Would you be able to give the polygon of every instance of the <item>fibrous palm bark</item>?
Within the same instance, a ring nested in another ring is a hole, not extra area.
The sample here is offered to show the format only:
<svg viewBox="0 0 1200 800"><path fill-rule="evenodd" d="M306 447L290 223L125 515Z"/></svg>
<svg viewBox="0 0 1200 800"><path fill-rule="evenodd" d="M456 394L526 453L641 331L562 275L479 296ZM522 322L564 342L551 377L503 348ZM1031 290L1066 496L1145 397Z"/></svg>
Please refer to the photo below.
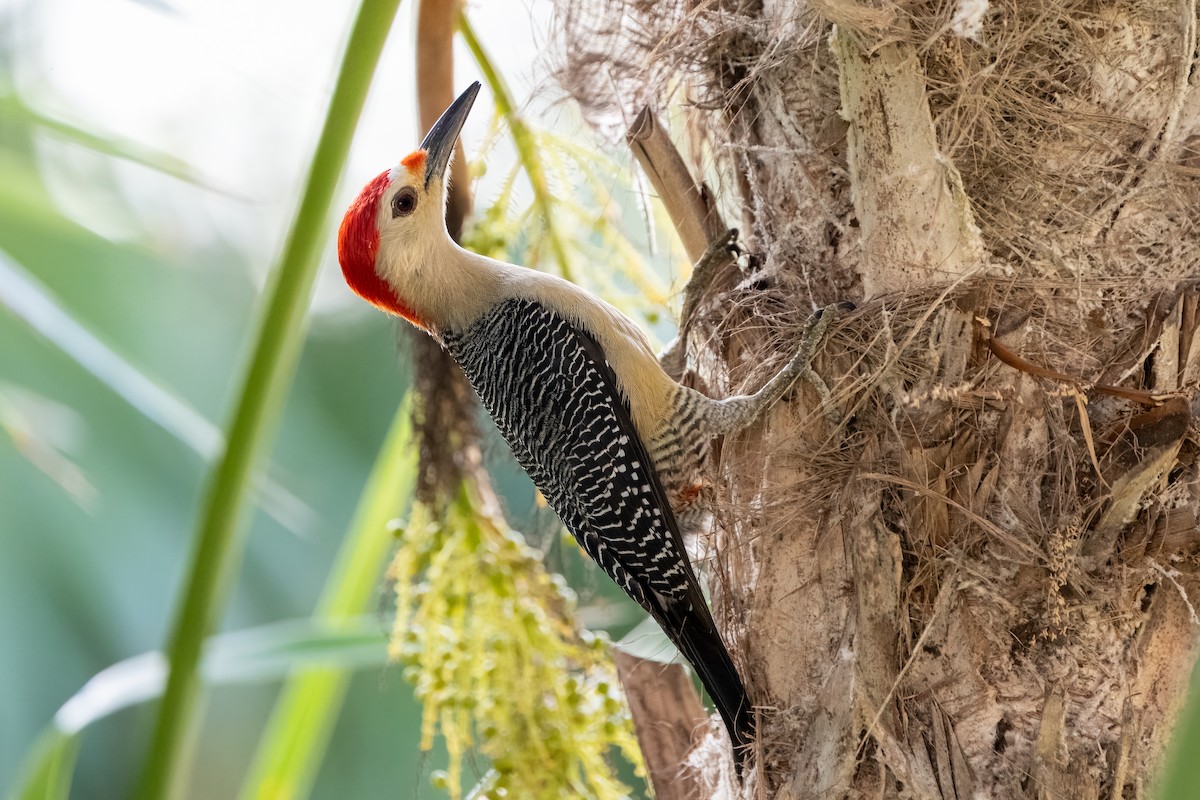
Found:
<svg viewBox="0 0 1200 800"><path fill-rule="evenodd" d="M736 208L752 257L718 275L690 322L690 379L718 395L755 387L788 352L810 309L849 297L860 307L839 320L817 367L833 391L828 402L804 386L754 431L725 442L714 467L714 595L764 723L751 797L1140 797L1148 794L1196 654L1200 589L1197 452L1200 298L1200 115L1195 2L978 1L901 3L563 0L564 84L600 126L671 98L685 105L704 142L695 162L710 165L726 208Z"/></svg>

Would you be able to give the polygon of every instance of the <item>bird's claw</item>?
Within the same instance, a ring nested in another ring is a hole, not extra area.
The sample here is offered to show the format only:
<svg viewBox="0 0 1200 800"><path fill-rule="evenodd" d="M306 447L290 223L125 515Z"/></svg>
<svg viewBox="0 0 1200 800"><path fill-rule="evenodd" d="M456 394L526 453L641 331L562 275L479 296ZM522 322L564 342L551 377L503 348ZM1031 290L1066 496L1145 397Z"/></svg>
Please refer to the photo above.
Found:
<svg viewBox="0 0 1200 800"><path fill-rule="evenodd" d="M832 403L831 392L823 379L810 365L817 349L826 336L829 328L840 312L847 310L844 303L834 303L817 310L805 323L801 344L794 359L802 364L799 371L799 378L812 386L819 396L821 407L827 410L826 414L835 425L840 423L841 415Z"/></svg>

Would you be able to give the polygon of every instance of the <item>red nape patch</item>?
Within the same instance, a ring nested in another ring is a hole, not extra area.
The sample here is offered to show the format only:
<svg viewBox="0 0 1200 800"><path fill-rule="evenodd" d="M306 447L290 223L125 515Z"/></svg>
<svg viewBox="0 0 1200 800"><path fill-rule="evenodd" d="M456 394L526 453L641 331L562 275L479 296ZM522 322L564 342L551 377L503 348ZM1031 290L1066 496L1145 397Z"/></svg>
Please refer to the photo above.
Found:
<svg viewBox="0 0 1200 800"><path fill-rule="evenodd" d="M404 157L400 162L402 166L419 177L423 177L426 159L427 154L425 150L418 150Z"/></svg>
<svg viewBox="0 0 1200 800"><path fill-rule="evenodd" d="M376 224L379 203L389 184L389 171L385 171L368 183L349 207L339 228L338 241L338 256L345 280L351 289L362 298L385 311L398 315L421 327L426 327L411 308L399 300L394 291L377 273L375 268L379 245L379 234Z"/></svg>

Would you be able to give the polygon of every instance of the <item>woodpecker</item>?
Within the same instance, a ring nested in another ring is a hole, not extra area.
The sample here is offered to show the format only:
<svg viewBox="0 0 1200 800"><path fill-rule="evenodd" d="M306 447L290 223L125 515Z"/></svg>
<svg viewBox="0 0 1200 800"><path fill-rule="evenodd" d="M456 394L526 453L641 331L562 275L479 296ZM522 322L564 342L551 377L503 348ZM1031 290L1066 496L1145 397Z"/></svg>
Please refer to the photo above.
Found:
<svg viewBox="0 0 1200 800"><path fill-rule="evenodd" d="M338 253L345 280L355 293L386 312L403 318L437 339L461 367L516 458L587 554L630 596L655 619L698 673L730 735L740 773L754 734L753 713L744 685L720 636L686 552L676 516L693 504L700 487L700 471L710 440L749 425L806 373L815 343L829 320L816 318L814 333L791 361L756 394L716 400L681 385L666 374L642 331L618 310L592 294L560 278L474 254L459 247L445 230L446 166L481 85L474 83L445 111L416 150L369 182L350 206L339 228Z"/></svg>

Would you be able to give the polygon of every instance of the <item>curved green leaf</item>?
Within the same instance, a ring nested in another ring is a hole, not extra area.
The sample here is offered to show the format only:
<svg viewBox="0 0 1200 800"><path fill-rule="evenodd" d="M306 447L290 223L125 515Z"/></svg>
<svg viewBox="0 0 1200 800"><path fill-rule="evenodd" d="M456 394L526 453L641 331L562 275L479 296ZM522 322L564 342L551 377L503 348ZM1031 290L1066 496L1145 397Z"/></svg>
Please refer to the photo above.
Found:
<svg viewBox="0 0 1200 800"><path fill-rule="evenodd" d="M417 472L417 449L412 446L409 403L404 403L399 409L366 484L345 541L330 574L314 616L335 623L362 613L370 601L393 538L386 531L388 522L409 502ZM247 799L306 797L310 791L347 691L349 676L343 666L309 670L290 676L277 702L240 795Z"/></svg>
<svg viewBox="0 0 1200 800"><path fill-rule="evenodd" d="M207 686L279 680L300 669L341 671L380 667L388 662L386 637L375 617L364 615L335 620L321 619L292 620L211 637L205 644L200 674ZM122 710L160 697L167 681L166 661L157 650L123 660L96 674L58 710L50 727L39 737L26 760L24 776L10 796L14 800L66 800L82 735L88 727Z"/></svg>
<svg viewBox="0 0 1200 800"><path fill-rule="evenodd" d="M174 619L168 649L171 670L137 792L145 800L171 798L179 789L200 687L197 669L203 642L224 607L229 585L239 563L242 547L236 534L241 531L251 475L281 415L285 392L293 376L305 329L305 317L318 265L320 249L329 231L329 218L335 187L343 168L372 77L400 0L360 2L299 207L278 265L273 270L263 314L258 325L254 348L241 388L223 456L211 476L204 508L197 530L182 603Z"/></svg>

